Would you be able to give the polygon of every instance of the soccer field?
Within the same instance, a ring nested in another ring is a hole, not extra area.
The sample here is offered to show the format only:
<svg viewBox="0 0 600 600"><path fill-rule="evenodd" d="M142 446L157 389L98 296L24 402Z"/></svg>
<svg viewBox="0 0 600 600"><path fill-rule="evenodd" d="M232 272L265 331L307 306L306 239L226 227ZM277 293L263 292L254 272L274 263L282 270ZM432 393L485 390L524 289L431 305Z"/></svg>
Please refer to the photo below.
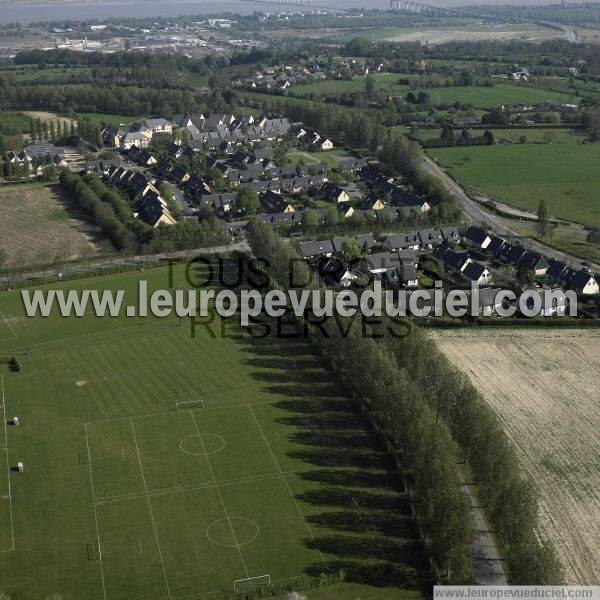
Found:
<svg viewBox="0 0 600 600"><path fill-rule="evenodd" d="M345 570L348 580L360 585L351 594L372 598L420 598L430 579L406 497L399 490L389 459L336 381L315 357L309 343L292 339L254 339L221 321L197 328L193 339L188 323L175 318L97 318L90 313L81 318L25 318L17 291L0 296L0 357L17 357L20 372L0 364L4 422L18 416L21 424L0 429L0 588L18 598L44 598L56 592L66 599L184 599L233 596L235 581L252 578L273 583ZM54 285L71 289L123 289L131 302L139 279L148 279L150 289L168 288L166 269ZM182 285L183 268L176 268L175 283ZM25 471L11 471L20 460Z"/></svg>

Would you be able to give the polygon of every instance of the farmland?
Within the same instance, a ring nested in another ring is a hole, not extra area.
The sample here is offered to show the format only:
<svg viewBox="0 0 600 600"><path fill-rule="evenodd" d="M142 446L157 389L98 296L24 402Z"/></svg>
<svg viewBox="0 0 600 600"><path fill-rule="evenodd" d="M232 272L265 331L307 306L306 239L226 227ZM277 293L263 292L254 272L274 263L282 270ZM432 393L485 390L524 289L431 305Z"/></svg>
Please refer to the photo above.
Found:
<svg viewBox="0 0 600 600"><path fill-rule="evenodd" d="M502 332L477 330L437 333L435 338L440 348L454 364L465 372L500 418L517 452L524 471L540 490L542 537L554 540L565 570L567 582L571 584L596 584L600 577L600 414L598 410L598 390L600 386L600 356L597 350L598 331L562 330L535 330L529 329Z"/></svg>
<svg viewBox="0 0 600 600"><path fill-rule="evenodd" d="M457 102L470 105L477 109L488 110L495 106L517 104L537 104L541 102L578 103L580 98L567 93L547 90L529 85L521 85L516 83L502 82L489 87L481 85L473 86L428 88L424 90L429 94L431 104L453 104ZM322 94L331 96L360 91L365 91L365 77L357 77L350 80L325 80L296 86L287 90L287 95L299 97L307 97L313 94L317 95ZM394 73L373 74L376 89L384 89L395 96L405 96L411 89L408 85L398 83L400 79L410 78L412 76Z"/></svg>
<svg viewBox="0 0 600 600"><path fill-rule="evenodd" d="M110 244L101 238L99 230L78 218L72 213L69 203L62 195L58 186L23 185L23 186L0 187L0 206L3 212L3 217L0 221L0 248L7 254L7 266L16 268L29 265L48 264L56 259L71 260L84 256L90 256L109 249Z"/></svg>
<svg viewBox="0 0 600 600"><path fill-rule="evenodd" d="M0 545L9 552L0 553L0 581L14 597L41 598L56 592L65 600L98 599L231 597L234 580L268 574L273 582L346 570L348 581L320 597L418 600L429 579L406 497L396 489L389 460L331 374L314 358L311 346L299 340L254 339L221 320L198 328L192 338L189 324L175 319L129 317L35 318L25 322L18 294L4 294L0 324L0 355L18 356L21 373L2 367L5 415L19 415L22 424L2 433L7 462L24 461L24 473L9 473L11 491L0 500ZM146 279L150 290L169 287L166 268L140 274L117 275L60 286L70 289L125 290L125 303L134 304L138 280ZM175 284L183 289L183 266L175 269Z"/></svg>
<svg viewBox="0 0 600 600"><path fill-rule="evenodd" d="M457 180L467 188L503 201L535 211L540 199L544 199L551 215L596 227L600 226L600 204L597 198L599 178L597 165L600 158L600 146L596 144L571 144L566 153L564 144L517 144L480 147L432 149L427 152Z"/></svg>

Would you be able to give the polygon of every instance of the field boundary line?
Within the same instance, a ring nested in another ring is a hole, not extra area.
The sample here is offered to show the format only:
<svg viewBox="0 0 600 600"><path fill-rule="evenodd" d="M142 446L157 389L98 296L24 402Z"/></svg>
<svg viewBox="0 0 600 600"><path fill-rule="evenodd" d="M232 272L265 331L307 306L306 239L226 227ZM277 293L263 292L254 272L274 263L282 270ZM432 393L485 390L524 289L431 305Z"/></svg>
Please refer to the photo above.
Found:
<svg viewBox="0 0 600 600"><path fill-rule="evenodd" d="M99 532L99 526L96 506L92 467L92 456L89 443L89 438L86 423L84 426L85 431L86 443L88 454L88 462L92 496L92 501L96 530L96 534L99 551L99 559L104 600L107 598L106 591L104 574L103 570L102 549Z"/></svg>
<svg viewBox="0 0 600 600"><path fill-rule="evenodd" d="M203 489L208 489L214 487L224 487L236 485L241 485L249 483L279 479L284 476L290 475L294 475L306 472L306 470L296 470L284 472L260 475L231 480L225 480L217 482L207 482L171 488L166 488L154 490L149 490L145 493L133 492L129 494L102 497L95 500L97 505L137 499L147 496L154 496L192 492Z"/></svg>
<svg viewBox="0 0 600 600"><path fill-rule="evenodd" d="M236 546L247 578L250 576L238 541L227 510L220 490L217 484L215 487L218 494L226 517ZM189 413L191 416L196 430L199 437L206 460L214 482L216 485L216 478L202 439L202 435L198 427L193 411L190 410Z"/></svg>
<svg viewBox="0 0 600 600"><path fill-rule="evenodd" d="M295 497L287 479L278 462L274 453L254 412L251 405L248 405L248 407L265 443L266 444L277 467L282 476L290 495L300 516L306 527L312 540L316 543L314 535ZM328 564L321 550L318 550L324 565L327 569L329 568Z"/></svg>
<svg viewBox="0 0 600 600"><path fill-rule="evenodd" d="M10 474L10 465L9 460L8 447L6 445L4 449L6 455L7 471L8 494L9 498L9 511L11 527L11 539L12 543L10 548L0 551L2 553L14 551L15 549L14 527L13 522L12 499L11 487Z"/></svg>
<svg viewBox="0 0 600 600"><path fill-rule="evenodd" d="M144 473L138 444L132 417L130 421L137 456L141 474L145 491L148 492L148 489Z"/></svg>
<svg viewBox="0 0 600 600"><path fill-rule="evenodd" d="M7 422L7 419L5 403L5 392L4 379L4 375L0 375L0 383L2 399L2 406L4 421L4 432L5 436L4 443L0 447L8 448Z"/></svg>
<svg viewBox="0 0 600 600"><path fill-rule="evenodd" d="M153 513L149 496L146 496L150 515L152 523L160 559L168 597L170 600L172 597L169 585L165 567L157 532L156 525Z"/></svg>
<svg viewBox="0 0 600 600"><path fill-rule="evenodd" d="M86 422L85 425L92 425L102 423L107 423L117 421L123 421L131 419L135 420L162 416L166 416L178 414L183 414L190 411L179 411L172 410L146 414L143 415L118 417L106 419L100 419ZM257 406L274 404L280 401L278 400L270 400L266 401L256 402L250 405L247 402L243 403L221 406L206 407L198 410L202 411L217 410L223 410L237 408L241 408L249 406Z"/></svg>

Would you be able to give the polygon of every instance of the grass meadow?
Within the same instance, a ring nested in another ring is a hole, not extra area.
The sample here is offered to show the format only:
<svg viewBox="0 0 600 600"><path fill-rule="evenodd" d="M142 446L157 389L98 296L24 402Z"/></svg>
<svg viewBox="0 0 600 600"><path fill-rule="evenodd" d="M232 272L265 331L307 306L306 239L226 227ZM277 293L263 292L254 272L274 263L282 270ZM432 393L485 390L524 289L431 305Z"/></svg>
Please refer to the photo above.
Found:
<svg viewBox="0 0 600 600"><path fill-rule="evenodd" d="M492 87L474 86L428 88L424 90L430 95L430 104L453 104L457 102L470 105L477 109L488 110L493 107L503 105L529 104L534 105L545 101L552 102L579 104L580 99L576 95L557 91L550 91L528 85L523 85L516 83L509 82L505 83L497 83ZM297 97L307 97L313 94L334 96L352 92L365 91L365 77L357 77L351 80L324 80L295 86L287 90L286 94ZM391 95L404 96L412 89L407 85L397 83L402 79L411 78L418 81L418 77L396 73L373 74L376 89L386 89Z"/></svg>
<svg viewBox="0 0 600 600"><path fill-rule="evenodd" d="M0 365L3 421L18 415L21 426L0 426L0 579L5 591L22 600L43 598L57 592L66 600L107 600L220 598L233 596L234 580L269 575L272 582L345 569L348 582L315 592L317 598L419 599L431 581L405 495L399 491L389 459L335 378L322 366L307 342L298 339L252 338L233 324L218 320L198 327L192 338L189 320L130 317L99 318L88 312L81 318L24 318L20 293L11 291L0 296L0 356L16 356L20 373ZM169 287L166 268L141 273L121 274L51 286L66 289L125 290L125 303L134 303L138 281L146 278L150 290ZM183 267L175 268L175 287L184 288ZM25 472L11 471L22 460Z"/></svg>
<svg viewBox="0 0 600 600"><path fill-rule="evenodd" d="M459 183L469 188L503 201L536 211L540 200L544 199L551 215L595 227L600 227L600 200L597 195L600 182L600 144L551 144L521 144L434 149L427 150Z"/></svg>

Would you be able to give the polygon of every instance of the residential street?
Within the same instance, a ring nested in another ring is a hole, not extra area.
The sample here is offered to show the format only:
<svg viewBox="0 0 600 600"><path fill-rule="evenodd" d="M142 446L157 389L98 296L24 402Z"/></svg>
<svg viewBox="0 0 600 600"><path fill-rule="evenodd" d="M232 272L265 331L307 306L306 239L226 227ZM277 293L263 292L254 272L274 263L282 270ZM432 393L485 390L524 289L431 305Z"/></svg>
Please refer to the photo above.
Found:
<svg viewBox="0 0 600 600"><path fill-rule="evenodd" d="M600 265L594 263L584 264L583 260L574 256L548 246L529 237L521 236L511 229L511 220L484 211L475 201L471 200L460 186L434 161L425 155L422 167L431 174L441 179L444 183L449 193L453 195L468 218L476 225L490 226L494 233L501 237L510 238L519 238L520 243L527 248L543 254L548 258L554 258L564 262L576 268L592 268L600 271Z"/></svg>

